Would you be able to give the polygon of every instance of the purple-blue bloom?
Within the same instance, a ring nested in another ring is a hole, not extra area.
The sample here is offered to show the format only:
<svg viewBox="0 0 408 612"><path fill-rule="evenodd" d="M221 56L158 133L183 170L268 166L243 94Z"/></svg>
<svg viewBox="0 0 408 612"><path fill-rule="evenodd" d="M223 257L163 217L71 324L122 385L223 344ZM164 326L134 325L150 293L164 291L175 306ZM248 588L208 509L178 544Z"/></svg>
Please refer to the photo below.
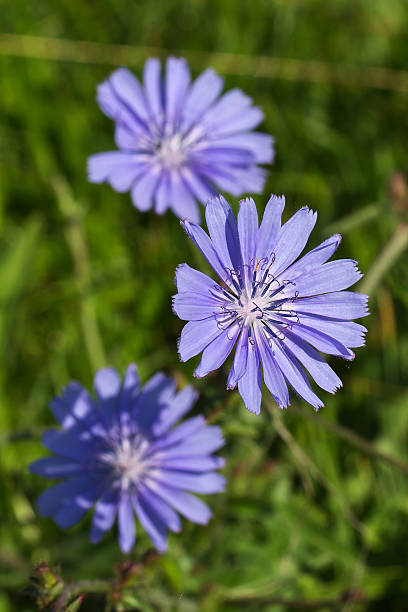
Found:
<svg viewBox="0 0 408 612"><path fill-rule="evenodd" d="M56 455L40 459L29 466L32 472L51 478L64 478L62 482L46 490L37 500L41 516L50 516L63 529L73 526L94 506L91 530L91 542L98 542L111 527L117 517L120 547L124 553L130 551L135 541L135 514L158 551L165 551L167 547L167 531L179 532L181 528L180 514L195 523L206 524L212 516L208 506L190 493L209 494L224 490L225 479L214 470L224 466L224 459L211 455L224 444L220 428L207 425L202 415L189 418L181 424L175 425L192 407L198 395L190 385L177 393L174 380L158 372L141 388L136 366L129 365L122 384L119 374L112 368L99 369L94 379L95 399L78 382L71 382L51 404L51 409L62 428L49 429L44 433L43 444Z"/></svg>
<svg viewBox="0 0 408 612"><path fill-rule="evenodd" d="M317 410L324 405L311 387L303 367L321 388L333 394L342 384L341 380L321 356L321 352L351 360L355 354L349 349L364 345L365 327L350 320L366 316L368 296L345 290L361 278L356 262L350 258L327 262L340 243L341 235L334 235L299 259L315 224L317 215L307 207L303 207L281 226L281 217L285 203L284 197L271 196L259 227L256 205L251 197L241 201L237 222L227 201L221 196L209 201L205 210L209 236L200 226L188 221L181 222L185 230L219 277L220 283L183 263L176 271L177 294L173 298L174 312L183 320L189 321L182 330L179 346L180 359L185 361L202 352L202 359L195 372L195 377L202 377L221 366L236 345L235 355L228 379L228 389L238 388L248 410L256 414L260 412L262 386L261 365L265 383L280 408L289 406L288 385L300 396Z"/></svg>
<svg viewBox="0 0 408 612"><path fill-rule="evenodd" d="M251 131L263 120L263 112L252 104L252 100L239 89L233 89L220 97L224 81L213 69L207 69L192 84L188 64L183 58L168 57L166 65L165 75L161 76L161 64L157 58L149 58L144 67L143 84L126 68L117 69L98 87L97 100L103 112L115 122L115 141L119 150L92 155L88 160L89 181L96 183L108 181L117 192L130 192L134 206L144 212L152 207L160 215L170 207L177 216L199 222L200 216L196 200L204 204L220 190L239 196L247 192L261 193L265 180L265 170L257 165L274 161L273 138L266 134Z"/></svg>

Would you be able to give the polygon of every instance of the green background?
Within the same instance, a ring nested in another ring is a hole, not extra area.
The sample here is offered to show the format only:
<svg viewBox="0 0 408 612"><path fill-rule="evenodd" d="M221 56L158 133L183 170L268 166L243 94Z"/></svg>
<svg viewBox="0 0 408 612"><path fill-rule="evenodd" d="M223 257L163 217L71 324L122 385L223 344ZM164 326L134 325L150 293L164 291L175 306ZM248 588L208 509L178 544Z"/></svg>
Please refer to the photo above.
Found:
<svg viewBox="0 0 408 612"><path fill-rule="evenodd" d="M34 500L48 482L27 472L28 463L45 453L40 442L41 430L53 422L47 403L72 378L91 388L94 369L105 361L123 371L130 361L138 363L143 381L159 368L176 376L181 385L191 381L198 358L186 364L179 363L175 344L183 324L171 312L174 270L182 261L205 270L204 263L172 215L141 214L132 207L129 194L117 194L107 185L90 185L86 178L86 159L91 153L113 149L113 124L97 109L94 88L124 59L139 76L150 47L161 48L161 55L185 53L196 75L210 64L225 74L226 88L240 86L266 112L262 128L276 137L276 159L263 195L256 198L260 214L271 192L287 195L286 217L306 203L320 214L309 245L313 246L337 230L344 233L338 256L355 258L370 276L385 259L386 273L371 293L367 346L357 350L356 361L329 360L345 384L336 396L321 392L326 405L318 415L296 398L284 414L271 404L265 390L262 414L256 418L247 413L238 394L225 391L225 370L193 383L201 392L196 410L210 416L226 433L227 493L208 498L215 516L207 528L183 522L183 533L170 537L169 551L141 575L124 609L197 611L324 609L358 610L407 610L408 512L407 462L408 276L406 253L387 261L382 250L406 231L407 197L390 195L389 184L393 173L407 169L407 133L408 75L370 73L371 66L402 70L408 66L408 4L401 0L197 0L9 1L1 0L0 69L0 484L0 612L35 610L35 604L21 592L33 566L43 560L60 569L64 579L109 578L121 557L114 530L97 547L88 543L89 517L67 533L36 515ZM138 561L151 545L140 527L132 558ZM136 50L105 46L61 45L61 39L134 46ZM88 596L81 610L102 610L100 602ZM263 64L256 56L278 57L278 64ZM16 35L53 38L48 43ZM297 67L286 59L303 60ZM391 465L389 455L403 463Z"/></svg>

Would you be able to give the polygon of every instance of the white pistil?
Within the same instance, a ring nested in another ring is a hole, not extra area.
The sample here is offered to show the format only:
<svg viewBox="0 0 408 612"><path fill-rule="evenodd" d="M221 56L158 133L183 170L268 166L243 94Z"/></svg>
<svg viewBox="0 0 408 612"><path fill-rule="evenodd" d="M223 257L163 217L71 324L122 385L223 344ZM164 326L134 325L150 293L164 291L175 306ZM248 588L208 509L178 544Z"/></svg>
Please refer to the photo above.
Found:
<svg viewBox="0 0 408 612"><path fill-rule="evenodd" d="M148 442L142 438L136 438L132 440L125 438L118 444L113 447L110 451L103 454L100 457L101 462L111 468L115 477L120 483L122 489L126 490L130 488L132 484L137 484L143 474L145 474L149 467L151 462L150 458L145 458L145 453L149 446Z"/></svg>
<svg viewBox="0 0 408 612"><path fill-rule="evenodd" d="M164 139L161 141L156 153L157 158L161 165L167 168L179 167L183 164L186 158L186 154L182 139L179 134L174 134L174 135Z"/></svg>
<svg viewBox="0 0 408 612"><path fill-rule="evenodd" d="M234 270L230 278L232 286L228 292L228 299L224 302L221 313L215 314L219 328L226 329L236 322L242 327L255 325L263 322L268 330L280 337L282 327L286 327L294 321L298 322L297 313L289 303L298 298L284 297L284 290L289 281L279 281L266 272L256 275L256 268L245 283ZM282 320L282 316L286 318L284 323ZM225 291L220 288L221 292Z"/></svg>

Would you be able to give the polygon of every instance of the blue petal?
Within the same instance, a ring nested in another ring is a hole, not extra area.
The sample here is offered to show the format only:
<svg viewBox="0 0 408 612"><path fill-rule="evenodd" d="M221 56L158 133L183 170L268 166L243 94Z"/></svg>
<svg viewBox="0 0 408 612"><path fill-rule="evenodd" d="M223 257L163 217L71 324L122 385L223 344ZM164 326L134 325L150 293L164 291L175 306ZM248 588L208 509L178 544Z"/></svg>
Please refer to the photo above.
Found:
<svg viewBox="0 0 408 612"><path fill-rule="evenodd" d="M256 340L263 369L263 375L265 383L276 402L280 408L286 408L289 403L288 389L281 371L277 365L267 341L263 330L262 330L257 326L255 329Z"/></svg>
<svg viewBox="0 0 408 612"><path fill-rule="evenodd" d="M193 222L198 223L200 222L200 213L196 202L191 191L185 183L179 173L173 172L170 175L170 206L176 215L182 219L188 219Z"/></svg>
<svg viewBox="0 0 408 612"><path fill-rule="evenodd" d="M282 227L279 233L277 241L273 251L275 256L275 260L271 268L270 273L276 276L285 271L290 264L298 257L303 250L313 229L316 221L317 215L307 207L303 207L294 214Z"/></svg>
<svg viewBox="0 0 408 612"><path fill-rule="evenodd" d="M98 86L97 93L97 101L102 111L110 118L121 123L138 138L146 136L146 126L135 114L132 109L125 104L116 93L109 79Z"/></svg>
<svg viewBox="0 0 408 612"><path fill-rule="evenodd" d="M137 420L137 424L139 428L149 433L152 433L152 428L162 410L166 409L170 400L173 398L176 386L173 379L165 376L161 373L157 373L145 385L136 403L134 411L134 416Z"/></svg>
<svg viewBox="0 0 408 612"><path fill-rule="evenodd" d="M247 198L240 202L240 207L238 215L238 229L242 260L244 272L248 273L251 262L255 256L256 248L256 241L258 230L258 216L256 206L254 200L251 198Z"/></svg>
<svg viewBox="0 0 408 612"><path fill-rule="evenodd" d="M198 321L189 321L184 327L181 333L178 348L180 358L183 362L188 360L202 351L217 337L223 332L218 326L217 322L212 316L210 318Z"/></svg>
<svg viewBox="0 0 408 612"><path fill-rule="evenodd" d="M256 347L251 345L248 349L248 353L247 368L244 375L240 379L238 382L238 389L244 401L246 408L251 412L259 415L262 395L262 380L260 370L258 354Z"/></svg>
<svg viewBox="0 0 408 612"><path fill-rule="evenodd" d="M146 62L144 68L144 77L143 79L145 94L149 112L155 121L157 126L161 126L164 114L163 109L163 92L161 78L161 66L160 61L156 58L149 58Z"/></svg>
<svg viewBox="0 0 408 612"><path fill-rule="evenodd" d="M272 339L273 347L274 357L285 378L297 394L313 406L316 410L325 405L323 403L312 390L305 374L303 370L296 360L286 351L279 341Z"/></svg>
<svg viewBox="0 0 408 612"><path fill-rule="evenodd" d="M329 262L311 270L306 274L296 280L296 286L291 286L291 294L296 292L299 297L313 296L324 293L337 292L346 289L358 281L363 276L357 267L357 262L349 259L343 260L337 260ZM289 289L285 292L289 295Z"/></svg>
<svg viewBox="0 0 408 612"><path fill-rule="evenodd" d="M142 176L145 171L145 165L139 163L135 158L130 161L114 167L110 173L107 180L114 190L120 193L126 192L130 190L135 182Z"/></svg>
<svg viewBox="0 0 408 612"><path fill-rule="evenodd" d="M34 462L29 466L30 472L50 478L64 478L76 475L83 471L83 467L80 463L61 457L45 457Z"/></svg>
<svg viewBox="0 0 408 612"><path fill-rule="evenodd" d="M367 306L368 296L363 294L347 291L340 291L313 297L305 298L296 301L296 312L333 318L342 320L360 318L366 316L369 312Z"/></svg>
<svg viewBox="0 0 408 612"><path fill-rule="evenodd" d="M70 382L63 390L61 396L54 398L50 404L51 409L55 417L64 429L81 426L87 431L98 422L98 413L94 402L89 393L78 382Z"/></svg>
<svg viewBox="0 0 408 612"><path fill-rule="evenodd" d="M161 436L173 425L191 409L198 397L198 393L192 386L187 386L174 396L168 403L166 407L161 410L156 420L152 426L152 431L155 437Z"/></svg>
<svg viewBox="0 0 408 612"><path fill-rule="evenodd" d="M205 165L214 167L215 169L222 165L227 166L231 166L246 167L255 162L254 155L249 150L234 148L216 148L211 141L207 146L201 147L195 151L193 150L190 155L190 164Z"/></svg>
<svg viewBox="0 0 408 612"><path fill-rule="evenodd" d="M123 166L124 165L132 165L134 162L134 154L120 151L114 151L110 152L98 153L89 157L87 161L88 178L91 183L101 183L108 180L114 170Z"/></svg>
<svg viewBox="0 0 408 612"><path fill-rule="evenodd" d="M296 325L292 327L292 333L306 341L316 348L319 351L332 355L339 356L347 360L353 360L355 356L353 352L343 344L334 338L315 329L301 325Z"/></svg>
<svg viewBox="0 0 408 612"><path fill-rule="evenodd" d="M349 321L340 321L309 315L299 315L299 317L301 324L318 330L325 334L334 338L349 348L364 346L365 342L365 334L367 330L365 327L357 323Z"/></svg>
<svg viewBox="0 0 408 612"><path fill-rule="evenodd" d="M105 533L111 529L114 523L117 511L118 497L118 490L108 489L95 504L92 521L90 539L94 543L98 543Z"/></svg>
<svg viewBox="0 0 408 612"><path fill-rule="evenodd" d="M236 148L250 151L253 156L253 161L257 163L272 163L274 156L274 138L268 134L256 132L246 132L244 133L238 133L223 137L218 137L210 143L213 147L228 148Z"/></svg>
<svg viewBox="0 0 408 612"><path fill-rule="evenodd" d="M223 136L245 131L250 130L259 124L263 118L263 114L260 109L251 105L252 100L237 88L228 92L202 116L202 121L207 130L211 130L212 136Z"/></svg>
<svg viewBox="0 0 408 612"><path fill-rule="evenodd" d="M123 493L118 504L118 518L119 540L120 547L123 553L128 553L134 545L136 537L136 530L131 499L127 493Z"/></svg>
<svg viewBox="0 0 408 612"><path fill-rule="evenodd" d="M166 64L165 87L165 100L166 118L168 122L172 123L178 118L182 110L188 92L190 81L190 72L187 62L182 58L168 57Z"/></svg>
<svg viewBox="0 0 408 612"><path fill-rule="evenodd" d="M94 485L94 481L89 475L82 475L57 484L45 490L37 499L37 505L39 513L42 517L52 516L67 498L73 498L77 495L85 491Z"/></svg>
<svg viewBox="0 0 408 612"><path fill-rule="evenodd" d="M181 529L181 521L179 515L166 503L160 498L152 490L140 483L138 487L138 493L137 497L142 500L144 504L149 510L149 516L154 516L155 514L157 518L165 524L167 528L174 532L179 532Z"/></svg>
<svg viewBox="0 0 408 612"><path fill-rule="evenodd" d="M155 207L154 209L156 213L161 215L164 214L170 205L171 198L168 171L166 168L162 168L160 179L156 188L155 199Z"/></svg>
<svg viewBox="0 0 408 612"><path fill-rule="evenodd" d="M187 166L180 167L180 172L184 180L194 195L202 204L206 204L210 198L214 197L216 193L214 188L198 173L191 168Z"/></svg>
<svg viewBox="0 0 408 612"><path fill-rule="evenodd" d="M228 135L253 129L264 119L264 112L258 107L251 107L240 114L225 120L222 124L218 122L214 127L214 132L217 136Z"/></svg>
<svg viewBox="0 0 408 612"><path fill-rule="evenodd" d="M233 389L236 387L239 380L244 374L247 368L248 352L248 325L242 331L238 339L232 367L230 371L227 383L227 389Z"/></svg>
<svg viewBox="0 0 408 612"><path fill-rule="evenodd" d="M162 465L165 469L178 470L184 470L188 465L188 472L205 472L222 468L225 466L225 459L221 457L216 457L208 455L204 455L198 454L186 456L178 455L175 450L171 455L166 454L156 465Z"/></svg>
<svg viewBox="0 0 408 612"><path fill-rule="evenodd" d="M117 371L113 368L107 367L98 370L94 378L94 388L99 400L101 401L117 397L119 395L121 387L121 380Z"/></svg>
<svg viewBox="0 0 408 612"><path fill-rule="evenodd" d="M132 501L135 512L141 524L156 548L160 552L165 552L167 549L167 529L163 520L159 518L147 501L145 497L141 492L137 495L132 495Z"/></svg>
<svg viewBox="0 0 408 612"><path fill-rule="evenodd" d="M120 412L120 403L121 379L117 371L111 367L99 369L94 377L94 386L95 392L98 398L98 403L101 417L108 429L112 423L119 420Z"/></svg>
<svg viewBox="0 0 408 612"><path fill-rule="evenodd" d="M184 439L189 440L192 434L198 431L202 431L207 428L204 417L202 415L198 415L188 419L168 433L160 437L150 445L150 453L160 452L172 446L180 444Z"/></svg>
<svg viewBox="0 0 408 612"><path fill-rule="evenodd" d="M62 529L68 529L80 521L92 506L100 493L101 487L99 483L92 486L82 493L77 495L73 498L65 499L53 516L53 519L58 526Z"/></svg>
<svg viewBox="0 0 408 612"><path fill-rule="evenodd" d="M127 369L125 375L121 392L121 408L124 410L129 411L138 395L140 394L141 388L140 381L136 364L130 364Z"/></svg>
<svg viewBox="0 0 408 612"><path fill-rule="evenodd" d="M191 455L193 451L199 448L201 453L205 454L214 452L220 448L225 444L221 429L217 426L208 426L195 432L185 439L184 443L179 445L177 451L179 455Z"/></svg>
<svg viewBox="0 0 408 612"><path fill-rule="evenodd" d="M218 275L221 280L225 281L228 277L228 273L225 269L210 239L204 230L199 226L188 221L182 221L181 223L186 232L191 239L207 260L213 269Z"/></svg>
<svg viewBox="0 0 408 612"><path fill-rule="evenodd" d="M140 145L140 139L136 137L134 132L129 128L125 122L119 121L115 126L115 142L118 148L125 151L129 151L133 153L139 149Z"/></svg>
<svg viewBox="0 0 408 612"><path fill-rule="evenodd" d="M214 452L223 446L225 442L219 427L215 426L207 426L202 416L199 416L189 419L179 426L166 436L153 443L151 447L151 453L160 452L160 458L166 457L167 458L174 457L189 456L197 453L197 448L201 454L208 454ZM165 451L165 455L162 455L162 451Z"/></svg>
<svg viewBox="0 0 408 612"><path fill-rule="evenodd" d="M146 484L151 489L162 499L190 521L200 524L206 524L211 517L211 512L206 504L196 497L187 493L150 480Z"/></svg>
<svg viewBox="0 0 408 612"><path fill-rule="evenodd" d="M341 241L341 234L337 234L332 236L317 247L309 252L291 266L285 270L285 276L287 279L294 280L299 276L307 273L311 269L326 262L333 254L338 247Z"/></svg>
<svg viewBox="0 0 408 612"><path fill-rule="evenodd" d="M256 187L251 189L249 187L250 183L248 175L248 169L244 168L236 167L225 164L216 166L208 164L209 165L198 164L197 166L200 176L212 183L217 187L217 191L224 191L228 192L232 195L237 197L248 191L252 191L254 193L258 193L259 191ZM251 186L254 187L253 183Z"/></svg>
<svg viewBox="0 0 408 612"><path fill-rule="evenodd" d="M225 478L216 472L210 472L202 474L192 473L190 474L184 471L161 469L152 471L148 478L152 478L157 482L175 488L195 493L204 494L211 494L224 491L225 487ZM186 469L188 465L186 461Z"/></svg>
<svg viewBox="0 0 408 612"><path fill-rule="evenodd" d="M263 168L260 167L254 164L253 164L245 168L238 168L234 169L235 179L240 182L243 188L243 192L250 192L255 194L259 194L263 193L264 186L267 176L267 171Z"/></svg>
<svg viewBox="0 0 408 612"><path fill-rule="evenodd" d="M215 282L207 275L195 269L191 268L188 264L184 263L179 265L176 270L175 279L175 283L179 292L189 292L202 294L204 295L208 295L210 291L214 291Z"/></svg>
<svg viewBox="0 0 408 612"><path fill-rule="evenodd" d="M135 426L132 417L132 412L135 407L138 398L141 392L140 382L136 365L134 364L130 364L127 369L120 395L120 421L122 428L122 432L126 435Z"/></svg>
<svg viewBox="0 0 408 612"><path fill-rule="evenodd" d="M136 77L131 72L125 68L119 68L112 73L109 79L115 93L126 106L126 107L132 111L139 120L145 123L148 122L149 118L144 93L140 84Z"/></svg>
<svg viewBox="0 0 408 612"><path fill-rule="evenodd" d="M209 294L184 292L173 296L172 300L173 310L181 320L190 321L196 321L210 318L216 313L220 314L224 313L221 307L222 302L213 297Z"/></svg>
<svg viewBox="0 0 408 612"><path fill-rule="evenodd" d="M209 68L202 73L193 83L186 99L182 114L183 120L183 125L184 129L188 129L215 101L221 92L223 85L223 79L213 69Z"/></svg>
<svg viewBox="0 0 408 612"><path fill-rule="evenodd" d="M72 428L66 432L58 429L50 428L44 432L42 439L44 446L50 451L67 458L84 462L93 451L93 439L91 434L79 428L76 429Z"/></svg>
<svg viewBox="0 0 408 612"><path fill-rule="evenodd" d="M200 378L204 377L210 372L220 367L225 361L232 350L241 328L236 322L231 327L224 331L217 337L204 349L200 363L194 372L194 376Z"/></svg>
<svg viewBox="0 0 408 612"><path fill-rule="evenodd" d="M131 193L132 204L140 211L147 211L152 207L158 183L161 176L161 172L159 168L155 166L153 166L145 172L132 188Z"/></svg>
<svg viewBox="0 0 408 612"><path fill-rule="evenodd" d="M285 345L307 370L318 385L325 390L331 393L335 393L342 385L341 380L319 353L304 341L287 332L285 340Z"/></svg>
<svg viewBox="0 0 408 612"><path fill-rule="evenodd" d="M281 216L285 206L285 196L280 197L272 195L267 204L257 236L256 256L260 262L265 258L269 260L276 243L281 225Z"/></svg>
<svg viewBox="0 0 408 612"><path fill-rule="evenodd" d="M108 79L103 82L97 87L97 101L102 111L111 119L116 120L120 115L122 105L118 98L114 92L112 87Z"/></svg>
<svg viewBox="0 0 408 612"><path fill-rule="evenodd" d="M211 129L211 135L217 134L216 127L221 126L227 121L233 121L237 118L242 117L243 113L250 109L252 100L239 89L232 89L226 93L213 105L206 111L202 117L202 122L206 127ZM238 131L245 131L243 128Z"/></svg>
<svg viewBox="0 0 408 612"><path fill-rule="evenodd" d="M209 201L206 206L205 211L207 225L212 242L224 269L229 271L233 269L240 270L242 264L240 246L237 223L228 202L221 195Z"/></svg>

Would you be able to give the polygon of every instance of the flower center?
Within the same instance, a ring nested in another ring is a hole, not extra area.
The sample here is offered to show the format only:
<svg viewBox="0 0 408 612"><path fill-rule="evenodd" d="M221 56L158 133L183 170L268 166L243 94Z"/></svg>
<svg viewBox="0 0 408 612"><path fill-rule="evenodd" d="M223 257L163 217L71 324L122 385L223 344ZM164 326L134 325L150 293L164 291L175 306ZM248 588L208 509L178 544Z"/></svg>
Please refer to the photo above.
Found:
<svg viewBox="0 0 408 612"><path fill-rule="evenodd" d="M162 140L156 152L156 155L159 161L164 167L169 168L177 167L183 164L186 158L185 150L184 150L182 138L179 134L175 134Z"/></svg>
<svg viewBox="0 0 408 612"><path fill-rule="evenodd" d="M132 440L125 438L99 457L101 463L108 467L113 474L115 480L119 481L122 489L128 489L133 485L137 483L146 472L149 467L150 461L145 455L149 445L147 441L141 437L136 437Z"/></svg>
<svg viewBox="0 0 408 612"><path fill-rule="evenodd" d="M244 291L241 295L238 304L235 306L238 316L243 319L244 323L249 325L253 323L256 319L262 317L264 308L268 305L264 297L260 295L255 295L252 299L251 295Z"/></svg>
<svg viewBox="0 0 408 612"><path fill-rule="evenodd" d="M290 281L277 279L269 272L274 259L271 259L261 267L257 260L249 265L244 267L242 271L231 270L226 281L227 289L217 285L217 291L214 295L223 299L223 303L215 314L219 329L228 329L232 324L237 323L242 327L255 325L257 321L264 327L268 334L279 337L282 329L299 322L296 311L291 307L291 303L297 300L297 291L292 297L285 296L285 288L290 284L296 285Z"/></svg>

